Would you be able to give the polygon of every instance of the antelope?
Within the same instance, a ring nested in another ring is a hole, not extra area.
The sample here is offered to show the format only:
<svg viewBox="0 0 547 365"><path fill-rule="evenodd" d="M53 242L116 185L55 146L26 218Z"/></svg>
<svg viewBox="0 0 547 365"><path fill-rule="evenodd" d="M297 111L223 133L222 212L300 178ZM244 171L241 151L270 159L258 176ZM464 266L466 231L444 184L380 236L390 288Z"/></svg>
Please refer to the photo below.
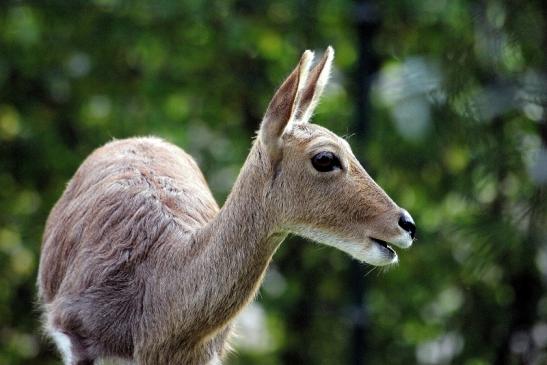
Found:
<svg viewBox="0 0 547 365"><path fill-rule="evenodd" d="M270 102L248 156L223 207L219 209L196 162L181 149L159 138L145 137L112 141L94 151L80 166L49 215L44 232L38 276L38 291L45 331L54 341L67 365L89 365L103 359L114 359L136 364L220 364L226 352L227 340L234 318L254 298L274 253L290 232L342 250L361 262L379 266L395 263L399 257L389 244L405 249L411 246L415 233L415 225L409 213L395 204L367 173L353 154L348 143L327 129L309 122L328 80L334 55L333 49L328 47L321 59L312 67L313 52L305 51L296 67L279 88Z"/></svg>

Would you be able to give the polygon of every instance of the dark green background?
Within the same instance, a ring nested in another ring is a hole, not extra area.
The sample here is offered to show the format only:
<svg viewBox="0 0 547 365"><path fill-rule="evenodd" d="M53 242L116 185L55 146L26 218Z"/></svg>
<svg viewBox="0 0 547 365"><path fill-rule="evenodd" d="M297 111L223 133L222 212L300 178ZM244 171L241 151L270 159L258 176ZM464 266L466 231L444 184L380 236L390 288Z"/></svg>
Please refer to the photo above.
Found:
<svg viewBox="0 0 547 365"><path fill-rule="evenodd" d="M307 47L321 52L329 43L336 49L335 72L314 120L345 136L378 183L415 217L420 234L412 250L400 252L400 264L385 271L362 266L358 275L366 276L366 337L362 344L367 364L547 364L547 243L546 222L547 126L547 23L545 1L457 0L367 1L368 7L344 0L262 2L249 0L185 1L134 1L98 0L86 2L10 1L0 4L0 364L59 364L56 355L40 333L35 301L35 282L41 235L47 214L81 161L95 148L114 138L138 135L159 135L184 148L197 159L220 203L224 200L250 147L251 140L273 91ZM251 312L251 323L262 324L261 333L246 336L256 342L240 340L227 364L351 364L354 354L352 328L355 320L353 272L350 257L335 250L293 238L283 244ZM377 59L366 115L356 115L358 83L370 80L357 73L361 48ZM358 20L373 23L370 43L357 32Z"/></svg>

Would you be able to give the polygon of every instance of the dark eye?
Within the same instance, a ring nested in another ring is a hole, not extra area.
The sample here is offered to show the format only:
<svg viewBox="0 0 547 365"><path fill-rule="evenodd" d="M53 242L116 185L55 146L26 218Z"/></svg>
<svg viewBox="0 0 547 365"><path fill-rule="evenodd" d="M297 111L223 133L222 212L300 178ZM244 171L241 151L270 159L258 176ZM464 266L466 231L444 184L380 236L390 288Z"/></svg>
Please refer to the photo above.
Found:
<svg viewBox="0 0 547 365"><path fill-rule="evenodd" d="M324 151L319 153L312 157L312 164L315 169L321 172L325 172L332 171L336 169L341 169L341 165L339 159L332 152L328 152Z"/></svg>

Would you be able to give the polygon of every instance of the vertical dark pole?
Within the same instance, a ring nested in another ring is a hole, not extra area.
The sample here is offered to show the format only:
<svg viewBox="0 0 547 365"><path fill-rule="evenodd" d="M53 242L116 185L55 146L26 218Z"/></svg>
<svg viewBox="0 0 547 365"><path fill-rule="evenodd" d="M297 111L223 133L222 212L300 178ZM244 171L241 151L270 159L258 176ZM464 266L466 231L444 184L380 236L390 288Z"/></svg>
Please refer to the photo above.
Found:
<svg viewBox="0 0 547 365"><path fill-rule="evenodd" d="M356 0L354 12L358 46L358 63L355 70L354 79L355 120L353 128L357 136L352 142L362 164L366 167L362 154L367 136L370 113L369 96L372 78L378 69L379 63L374 51L372 42L380 20L378 10L373 1ZM365 365L366 341L366 336L368 328L368 314L366 306L366 283L362 265L354 261L351 265L350 273L353 292L353 306L352 315L353 319L352 340L352 365Z"/></svg>

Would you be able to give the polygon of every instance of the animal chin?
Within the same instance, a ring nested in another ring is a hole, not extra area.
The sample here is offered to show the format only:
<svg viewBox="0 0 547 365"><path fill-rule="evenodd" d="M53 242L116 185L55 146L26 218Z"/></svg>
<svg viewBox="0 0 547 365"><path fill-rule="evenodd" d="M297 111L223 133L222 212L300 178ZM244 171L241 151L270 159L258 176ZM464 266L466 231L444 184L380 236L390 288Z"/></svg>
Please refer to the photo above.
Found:
<svg viewBox="0 0 547 365"><path fill-rule="evenodd" d="M338 249L345 252L356 259L374 266L383 266L395 263L399 260L395 251L384 241L374 238L370 238L364 242L360 240L348 239L335 234L303 226L293 227L292 231L300 235L313 240Z"/></svg>

